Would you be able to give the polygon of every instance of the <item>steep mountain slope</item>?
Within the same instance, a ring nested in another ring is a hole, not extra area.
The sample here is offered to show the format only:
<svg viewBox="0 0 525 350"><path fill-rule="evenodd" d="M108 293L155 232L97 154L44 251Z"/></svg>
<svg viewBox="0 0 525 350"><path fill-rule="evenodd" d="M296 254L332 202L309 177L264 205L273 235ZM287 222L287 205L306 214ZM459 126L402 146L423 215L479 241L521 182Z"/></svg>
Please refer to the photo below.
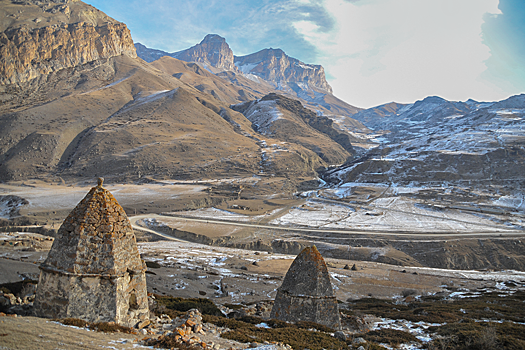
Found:
<svg viewBox="0 0 525 350"><path fill-rule="evenodd" d="M249 79L241 73L237 73L230 71L224 71L214 74L195 63L187 63L168 56L164 56L150 64L168 74L173 76L203 92L211 95L218 100L230 104L237 104L246 101L260 98L268 94L277 92L282 95L291 96L283 91L276 90L272 85L261 79L257 82ZM372 132L359 122L354 119L344 116L346 111L340 111L343 115L328 115L329 118L334 121L333 126L338 129L350 135L355 146L369 148L372 144L367 136ZM315 111L319 114L326 114L331 112L316 104L307 103L302 99L298 99L308 108ZM325 95L325 98L331 98L335 99L334 95ZM331 107L336 109L335 104Z"/></svg>
<svg viewBox="0 0 525 350"><path fill-rule="evenodd" d="M199 65L195 63L189 63L165 56L151 63L151 65L177 78L185 83L194 87L200 91L211 95L218 100L230 104L235 104L240 102L259 98L274 90L268 85L256 84L240 75L232 72L224 72L216 75L203 68ZM221 77L226 75L230 75L236 80L237 84L233 84L227 79Z"/></svg>
<svg viewBox="0 0 525 350"><path fill-rule="evenodd" d="M342 163L355 154L350 138L347 134L333 128L333 121L326 117L322 117L305 108L297 101L275 94L270 94L259 100L247 102L239 105L232 106L233 109L243 113L252 123L254 129L262 134L267 135L279 140L299 144L314 152L328 164Z"/></svg>
<svg viewBox="0 0 525 350"><path fill-rule="evenodd" d="M369 127L376 130L387 130L391 132L387 137L391 142L395 139L402 140L419 134L421 130L437 123L442 122L444 118L452 116L460 116L478 108L476 104L469 104L465 102L452 102L436 96L430 96L413 104L403 105L395 103L391 103L357 113L353 118L364 123Z"/></svg>
<svg viewBox="0 0 525 350"><path fill-rule="evenodd" d="M0 0L0 43L0 84L14 84L28 81L46 74L105 58L113 57L123 54L136 58L134 45L129 31L125 24L115 21L100 11L91 6L78 1L29 1L20 1Z"/></svg>
<svg viewBox="0 0 525 350"><path fill-rule="evenodd" d="M270 86L273 91L277 90L292 98L299 98L310 108L328 116L339 115L348 117L360 110L333 96L331 87L326 80L323 66L307 64L289 56L279 49L265 49L253 54L242 56L234 56L225 39L215 34L209 34L198 44L188 49L179 52L169 53L158 50L150 49L139 43L135 43L138 56L150 63L164 56L172 57L188 62L195 62L200 64L206 69L229 81L233 84L242 87L246 85L246 81L239 81L242 76L253 81L251 90L265 90ZM253 87L261 83L263 88Z"/></svg>
<svg viewBox="0 0 525 350"><path fill-rule="evenodd" d="M4 1L2 9L10 20L1 35L16 39L17 51L2 57L2 62L24 68L18 73L5 64L0 87L2 102L0 109L0 182L36 178L47 181L79 181L96 176L104 176L110 181L141 181L145 178L168 179L222 178L235 176L272 175L311 179L316 176L315 169L344 161L350 153L338 146L342 156L324 159L300 143L288 143L253 130L252 123L244 115L229 108L231 104L261 98L273 88L267 84L257 84L235 72L225 71L226 80L197 65L166 57L151 65L135 57L134 47L129 45L127 28L80 1L28 1L13 3ZM45 20L35 21L47 9L58 14L47 18L54 24L49 28L43 25L27 36L26 22L45 24ZM29 47L41 57L28 62L19 54ZM56 39L40 40L39 32L57 33L57 29L64 30ZM1 51L14 45L10 39L1 43ZM110 23L123 29L117 32L107 29ZM208 37L208 45L224 44ZM45 54L50 42L54 44L51 55ZM237 80L245 89L233 84L229 80Z"/></svg>
<svg viewBox="0 0 525 350"><path fill-rule="evenodd" d="M199 62L203 64L207 67L208 66L214 67L220 70L230 70L234 71L235 67L233 63L233 52L230 48L225 39L218 35L214 34L208 34L200 43L188 49L173 54L172 57L189 62Z"/></svg>
<svg viewBox="0 0 525 350"><path fill-rule="evenodd" d="M372 151L362 158L346 165L332 174L333 180L347 182L381 182L407 184L463 183L478 187L495 185L516 189L525 187L521 170L525 168L525 138L523 134L525 110L525 95L518 95L497 103L478 103L474 101L460 102L451 102L435 97L430 97L399 109L394 113L376 119L370 118L365 124L376 128L389 129L391 133L385 135L380 148ZM375 112L360 113L357 118Z"/></svg>
<svg viewBox="0 0 525 350"><path fill-rule="evenodd" d="M332 90L325 77L324 68L319 65L306 64L285 54L281 49L273 49L272 48L262 50L256 53L244 56L235 56L235 64L244 74L256 76L274 84L276 88L283 90L287 88L291 89L306 90L313 88L326 91L331 94ZM290 83L293 87L286 87Z"/></svg>

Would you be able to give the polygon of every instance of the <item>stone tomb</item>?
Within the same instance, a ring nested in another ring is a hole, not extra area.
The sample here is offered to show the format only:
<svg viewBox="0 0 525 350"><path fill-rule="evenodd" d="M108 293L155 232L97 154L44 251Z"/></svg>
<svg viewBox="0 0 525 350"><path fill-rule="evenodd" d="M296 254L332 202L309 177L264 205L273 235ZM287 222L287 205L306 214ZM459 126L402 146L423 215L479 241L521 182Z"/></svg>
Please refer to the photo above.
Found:
<svg viewBox="0 0 525 350"><path fill-rule="evenodd" d="M124 211L110 192L102 187L102 179L99 179L98 186L91 189L84 199L73 209L60 228L46 260L40 266L41 271L34 304L36 316L55 318L77 318L92 322L115 322L121 325L131 327L146 324L149 316L145 273L146 267L139 254L131 224Z"/></svg>
<svg viewBox="0 0 525 350"><path fill-rule="evenodd" d="M315 246L311 246L304 249L296 258L290 267L281 286L277 291L276 298L271 313L270 317L289 322L310 321L318 323L336 329L341 329L340 318L337 301L334 295L327 267L323 258Z"/></svg>

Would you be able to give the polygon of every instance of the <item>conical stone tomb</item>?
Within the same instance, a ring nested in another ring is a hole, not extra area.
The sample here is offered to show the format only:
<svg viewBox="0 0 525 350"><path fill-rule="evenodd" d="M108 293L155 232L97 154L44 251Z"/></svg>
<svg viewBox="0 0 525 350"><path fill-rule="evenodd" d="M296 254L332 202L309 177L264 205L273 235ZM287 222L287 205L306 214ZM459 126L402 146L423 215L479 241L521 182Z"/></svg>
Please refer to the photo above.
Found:
<svg viewBox="0 0 525 350"><path fill-rule="evenodd" d="M145 263L140 258L131 224L125 212L110 192L102 187L102 178L97 186L92 188L82 201L73 209L60 228L46 260L40 266L41 271L34 304L36 316L55 318L78 318L91 322L112 322L125 326L132 327L147 321L149 314L145 274L146 268Z"/></svg>
<svg viewBox="0 0 525 350"><path fill-rule="evenodd" d="M277 291L276 298L271 313L271 317L288 322L309 321L315 322L336 329L340 329L341 325L337 301L334 295L327 267L323 258L315 246L311 246L304 249L296 258L290 267L281 286Z"/></svg>

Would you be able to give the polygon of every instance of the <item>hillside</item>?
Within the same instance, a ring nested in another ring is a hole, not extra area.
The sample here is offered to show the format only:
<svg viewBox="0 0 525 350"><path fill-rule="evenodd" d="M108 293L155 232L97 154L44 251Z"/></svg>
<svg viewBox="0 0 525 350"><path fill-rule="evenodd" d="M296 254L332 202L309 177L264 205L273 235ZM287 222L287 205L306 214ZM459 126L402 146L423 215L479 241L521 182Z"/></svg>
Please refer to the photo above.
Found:
<svg viewBox="0 0 525 350"><path fill-rule="evenodd" d="M270 84L253 82L239 72L227 71L216 75L196 64L166 57L149 64L136 57L129 30L125 26L83 2L26 1L14 3L4 0L2 10L8 20L2 22L4 40L1 45L3 68L0 88L3 103L0 107L0 181L36 179L47 181L80 181L98 176L106 177L108 181L150 181L154 179L208 179L256 175L287 176L293 182L316 178L316 169L342 163L353 154L336 143L335 156L325 156L329 150L321 153L312 150L332 141L329 136L323 136L322 141L311 139L308 143L300 142L300 130L283 146L283 138L262 134L254 129L250 120L229 107L240 102L257 100L275 90ZM191 52L197 55L218 45L226 49L225 41L212 35ZM275 162L266 159L270 153ZM318 120L314 112L311 120Z"/></svg>
<svg viewBox="0 0 525 350"><path fill-rule="evenodd" d="M208 34L201 42L188 49L171 53L149 48L139 43L135 43L138 56L146 61L151 63L169 57L175 58L187 62L198 63L201 67L243 89L249 89L252 93L263 90L267 93L276 92L299 100L309 108L325 115L335 120L340 116L347 118L359 111L359 108L352 106L333 95L332 88L326 80L324 69L321 65L308 64L289 56L282 49L264 49L258 52L243 56L235 56L225 39L215 34Z"/></svg>
<svg viewBox="0 0 525 350"><path fill-rule="evenodd" d="M354 117L382 135L377 141L381 142L380 148L371 151L360 160L356 160L333 172L333 176L344 182L380 182L408 184L430 184L442 182L480 187L503 184L513 189L521 189L524 185L520 170L525 164L523 149L525 139L522 134L525 95L519 95L500 102L490 103L480 103L470 100L466 102L452 102L436 97L430 97L412 104L392 109L386 114L384 106L358 113Z"/></svg>

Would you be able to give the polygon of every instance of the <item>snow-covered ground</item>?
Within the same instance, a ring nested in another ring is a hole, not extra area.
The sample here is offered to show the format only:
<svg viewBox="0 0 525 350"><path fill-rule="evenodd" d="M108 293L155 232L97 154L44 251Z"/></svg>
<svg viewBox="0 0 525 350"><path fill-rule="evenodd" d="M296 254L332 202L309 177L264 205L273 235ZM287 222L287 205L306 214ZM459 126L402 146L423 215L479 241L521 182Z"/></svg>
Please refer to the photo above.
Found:
<svg viewBox="0 0 525 350"><path fill-rule="evenodd" d="M30 203L21 207L29 213L54 210L73 209L96 183L94 183L90 186L80 186L53 185L40 183L35 185L17 186L6 184L0 185L0 195L14 195L25 199ZM195 181L188 181L186 182L168 182L164 184L144 184L140 185L124 184L113 185L113 184L104 185L104 187L110 191L121 205L144 202L148 203L155 199L175 199L181 196L200 192L207 188L207 187ZM247 180L255 180L251 178Z"/></svg>
<svg viewBox="0 0 525 350"><path fill-rule="evenodd" d="M180 215L188 217L193 217L203 219L214 219L234 221L243 222L250 222L255 223L269 215L272 215L282 210L283 209L276 209L266 214L262 215L255 215L257 216L241 214L233 212L227 210L219 209L212 207L210 208L205 208L196 210L186 211L178 211L176 215Z"/></svg>
<svg viewBox="0 0 525 350"><path fill-rule="evenodd" d="M381 230L390 231L435 232L440 231L453 233L458 232L464 232L479 231L484 228L504 232L512 230L504 225L498 225L494 222L473 213L467 213L457 210L447 210L439 211L419 206L417 201L407 198L396 197L378 198L369 205L351 204L344 205L331 202L322 202L315 198L308 200L306 204L301 207L293 208L286 214L270 222L272 224L290 226L303 226L323 228Z"/></svg>
<svg viewBox="0 0 525 350"><path fill-rule="evenodd" d="M271 133L270 129L274 122L282 118L282 114L277 107L276 102L268 100L270 101L259 101L251 105L244 113L247 119L249 120L257 127L257 131L263 134L269 134Z"/></svg>

